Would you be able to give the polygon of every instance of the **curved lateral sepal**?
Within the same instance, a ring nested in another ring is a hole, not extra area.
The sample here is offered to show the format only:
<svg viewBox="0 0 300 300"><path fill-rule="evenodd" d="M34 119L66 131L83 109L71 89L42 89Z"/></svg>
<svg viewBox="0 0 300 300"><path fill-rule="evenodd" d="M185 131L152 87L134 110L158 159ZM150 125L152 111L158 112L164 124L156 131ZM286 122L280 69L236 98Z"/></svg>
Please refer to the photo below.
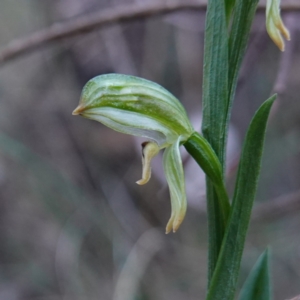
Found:
<svg viewBox="0 0 300 300"><path fill-rule="evenodd" d="M172 231L176 232L185 217L187 206L185 187L184 172L181 158L179 149L180 143L180 136L176 142L169 147L165 149L163 157L163 165L165 174L169 187L171 202L172 211L171 216L166 227L166 234Z"/></svg>

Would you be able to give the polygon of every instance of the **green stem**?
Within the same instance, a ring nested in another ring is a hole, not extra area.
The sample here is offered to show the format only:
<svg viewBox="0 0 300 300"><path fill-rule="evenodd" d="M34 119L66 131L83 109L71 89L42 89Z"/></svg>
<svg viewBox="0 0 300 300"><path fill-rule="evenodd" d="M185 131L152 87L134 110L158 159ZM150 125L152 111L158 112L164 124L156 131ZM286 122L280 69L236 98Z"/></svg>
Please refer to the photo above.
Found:
<svg viewBox="0 0 300 300"><path fill-rule="evenodd" d="M218 207L220 207L219 216L221 218L223 227L221 231L225 230L226 224L230 210L230 204L228 195L225 186L222 173L222 168L219 160L214 151L206 139L196 132L194 132L184 145L186 149L189 153L195 160L205 173L210 180L213 186L217 196L218 202Z"/></svg>
<svg viewBox="0 0 300 300"><path fill-rule="evenodd" d="M214 150L221 164L223 174L225 171L225 148L224 130L226 123L226 115L228 92L228 72L229 68L228 61L228 29L226 20L225 5L228 7L227 14L228 17L232 0L208 0L207 9L205 31L204 57L203 72L203 87L202 106L203 110L202 127L202 133ZM206 185L208 224L209 247L208 256L208 287L217 263L219 253L223 239L225 230L222 215L224 208L220 207L220 200L214 183L207 175L206 180Z"/></svg>

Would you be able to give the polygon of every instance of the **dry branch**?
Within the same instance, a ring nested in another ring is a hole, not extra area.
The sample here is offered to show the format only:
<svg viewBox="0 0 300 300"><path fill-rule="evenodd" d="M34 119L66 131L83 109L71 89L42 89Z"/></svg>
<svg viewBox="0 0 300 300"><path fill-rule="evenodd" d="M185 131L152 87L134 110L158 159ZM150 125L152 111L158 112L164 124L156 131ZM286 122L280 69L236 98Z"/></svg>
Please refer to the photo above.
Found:
<svg viewBox="0 0 300 300"><path fill-rule="evenodd" d="M98 12L89 14L76 18L73 20L57 23L47 28L37 32L28 37L16 39L12 41L0 51L0 65L30 51L32 51L40 47L59 40L88 32L96 28L113 23L129 21L135 19L165 14L177 11L188 10L202 10L206 9L206 0L197 1L187 1L180 3L176 3L169 2L161 4L140 6L135 4L131 5L119 6L102 10ZM282 10L289 11L300 10L300 4L287 4L282 6ZM260 5L259 9L264 8L264 5Z"/></svg>
<svg viewBox="0 0 300 300"><path fill-rule="evenodd" d="M100 11L82 16L69 21L54 24L51 26L35 33L27 37L14 40L11 42L0 51L0 63L3 63L25 53L52 42L91 31L96 28L113 23L119 22L123 22L135 19L173 12L181 10L202 9L206 8L206 2L202 0L201 2L197 1L187 1L184 3L172 3L170 2L165 4L147 6L131 5L117 6L113 8L104 9Z"/></svg>

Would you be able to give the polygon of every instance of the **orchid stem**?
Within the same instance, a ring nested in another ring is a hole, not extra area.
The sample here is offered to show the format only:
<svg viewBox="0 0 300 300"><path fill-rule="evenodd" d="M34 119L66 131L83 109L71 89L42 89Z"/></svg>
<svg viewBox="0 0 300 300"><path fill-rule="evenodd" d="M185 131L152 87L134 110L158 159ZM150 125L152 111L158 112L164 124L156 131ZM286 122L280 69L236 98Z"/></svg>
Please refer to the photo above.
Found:
<svg viewBox="0 0 300 300"><path fill-rule="evenodd" d="M224 227L225 228L230 211L230 204L228 194L225 185L220 162L214 151L206 139L198 133L194 132L184 145L189 154L192 156L208 177L212 183L215 191L218 197L219 205L221 209L221 214Z"/></svg>

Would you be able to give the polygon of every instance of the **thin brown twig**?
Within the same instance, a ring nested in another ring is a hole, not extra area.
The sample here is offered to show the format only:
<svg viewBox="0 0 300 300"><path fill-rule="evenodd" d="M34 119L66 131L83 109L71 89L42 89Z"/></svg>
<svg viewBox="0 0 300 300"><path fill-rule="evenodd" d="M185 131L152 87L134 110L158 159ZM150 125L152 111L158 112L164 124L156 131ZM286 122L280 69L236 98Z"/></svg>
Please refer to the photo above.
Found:
<svg viewBox="0 0 300 300"><path fill-rule="evenodd" d="M201 2L197 1L187 1L184 3L169 2L161 5L142 6L136 5L124 5L106 9L93 13L78 17L72 20L54 24L29 36L24 38L16 39L11 42L0 51L0 63L3 63L25 53L54 41L88 32L98 27L118 22L122 22L134 19L147 17L182 10L197 9L206 7L206 3L202 0Z"/></svg>
<svg viewBox="0 0 300 300"><path fill-rule="evenodd" d="M189 0L181 3L175 2L168 2L161 4L140 6L135 4L118 6L117 7L105 9L97 12L78 17L72 20L54 24L47 28L39 31L27 37L16 39L12 41L0 51L0 65L19 56L34 50L49 43L73 36L85 33L102 26L118 22L123 22L135 19L148 17L165 14L178 11L187 10L202 10L206 9L206 1L204 0L193 1ZM300 10L300 4L285 4L280 8L285 11L291 11ZM260 3L258 9L263 9L264 5Z"/></svg>

